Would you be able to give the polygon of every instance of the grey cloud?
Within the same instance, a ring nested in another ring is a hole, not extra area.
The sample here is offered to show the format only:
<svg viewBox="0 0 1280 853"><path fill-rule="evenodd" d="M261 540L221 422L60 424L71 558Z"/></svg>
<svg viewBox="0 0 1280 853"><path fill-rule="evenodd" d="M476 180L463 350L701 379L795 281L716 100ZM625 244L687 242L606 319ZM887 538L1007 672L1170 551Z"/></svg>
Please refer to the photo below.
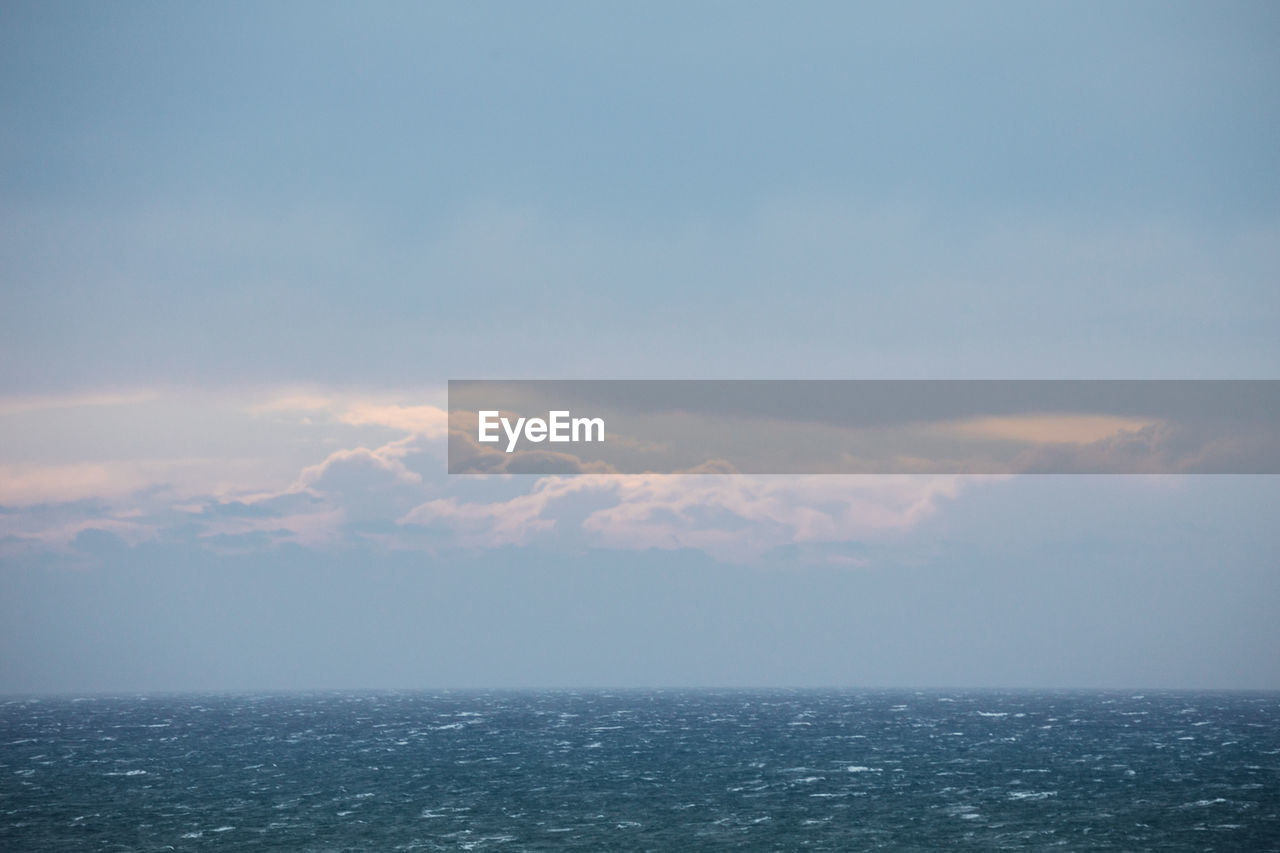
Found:
<svg viewBox="0 0 1280 853"><path fill-rule="evenodd" d="M1223 435L1201 424L1177 424L1159 423L1080 445L1058 443L1033 448L1020 455L1013 466L1017 472L1028 474L1092 474L1114 472L1134 474L1239 474L1274 473L1280 470L1280 452L1274 431L1257 427Z"/></svg>
<svg viewBox="0 0 1280 853"><path fill-rule="evenodd" d="M451 474L509 472L556 474L609 470L628 474L657 473L838 474L966 473L1001 474L1028 471L1068 473L1280 473L1280 381L826 381L531 380L533 381L450 381L449 465ZM475 412L488 409L512 416L542 416L557 409L604 420L606 441L575 443L552 455L539 446L517 441L513 452L476 445ZM1161 450L1143 449L1154 435L1133 433L1162 423ZM565 453L582 460L579 468Z"/></svg>

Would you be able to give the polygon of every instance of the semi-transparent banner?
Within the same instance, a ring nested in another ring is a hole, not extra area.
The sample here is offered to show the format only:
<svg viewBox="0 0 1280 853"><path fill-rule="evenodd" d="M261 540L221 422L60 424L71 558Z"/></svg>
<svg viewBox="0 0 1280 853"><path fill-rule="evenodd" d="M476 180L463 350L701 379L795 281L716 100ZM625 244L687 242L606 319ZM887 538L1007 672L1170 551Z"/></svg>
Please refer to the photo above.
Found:
<svg viewBox="0 0 1280 853"><path fill-rule="evenodd" d="M636 474L641 473L772 474L1071 473L1094 474L1280 474L1280 380L924 380L450 380L448 466L450 474Z"/></svg>

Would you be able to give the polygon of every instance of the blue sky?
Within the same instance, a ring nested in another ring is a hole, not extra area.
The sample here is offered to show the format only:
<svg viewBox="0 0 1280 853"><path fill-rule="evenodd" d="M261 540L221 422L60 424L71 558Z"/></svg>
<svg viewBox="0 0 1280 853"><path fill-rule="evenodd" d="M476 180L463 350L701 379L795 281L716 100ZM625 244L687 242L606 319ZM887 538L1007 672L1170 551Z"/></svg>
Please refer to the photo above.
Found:
<svg viewBox="0 0 1280 853"><path fill-rule="evenodd" d="M1274 478L1074 478L846 480L467 480L446 477L440 417L446 378L1276 378L1280 312L1280 13L1269 3L647 5L103 5L10 3L0 14L0 426L0 690L628 684L863 684L1280 686L1276 534L1263 509L1278 504ZM336 636L364 654L337 655Z"/></svg>

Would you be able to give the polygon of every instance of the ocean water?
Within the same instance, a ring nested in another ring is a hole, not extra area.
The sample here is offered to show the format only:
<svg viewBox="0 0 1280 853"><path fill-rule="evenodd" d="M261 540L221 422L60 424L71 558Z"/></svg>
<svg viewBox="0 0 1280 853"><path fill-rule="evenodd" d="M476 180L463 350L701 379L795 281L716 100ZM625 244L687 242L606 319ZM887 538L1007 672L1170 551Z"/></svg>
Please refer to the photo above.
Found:
<svg viewBox="0 0 1280 853"><path fill-rule="evenodd" d="M1123 850L1280 850L1280 694L889 691L545 691L53 698L0 700L0 851L338 850Z"/></svg>

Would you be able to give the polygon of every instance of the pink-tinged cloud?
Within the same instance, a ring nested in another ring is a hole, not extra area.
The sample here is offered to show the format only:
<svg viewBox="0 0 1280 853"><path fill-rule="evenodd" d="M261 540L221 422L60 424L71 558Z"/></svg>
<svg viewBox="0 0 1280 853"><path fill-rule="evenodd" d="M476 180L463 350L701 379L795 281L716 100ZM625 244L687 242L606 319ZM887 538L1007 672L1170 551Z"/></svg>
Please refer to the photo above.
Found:
<svg viewBox="0 0 1280 853"><path fill-rule="evenodd" d="M650 475L612 476L586 475L568 478L550 477L538 481L529 493L501 501L461 503L455 498L436 499L418 506L401 519L402 523L450 528L466 546L484 548L529 544L554 531L561 535L581 535L590 546L618 549L698 549L726 561L750 561L773 549L790 545L847 543L872 539L910 529L934 513L942 500L956 497L966 479L952 476L814 477L741 477ZM560 527L562 521L582 515L573 532Z"/></svg>
<svg viewBox="0 0 1280 853"><path fill-rule="evenodd" d="M254 415L286 413L306 414L305 423L315 423L311 416L319 415L337 422L354 426L378 426L435 439L446 437L449 416L443 408L427 404L406 404L356 395L314 390L290 390L276 393L248 408L248 412Z"/></svg>
<svg viewBox="0 0 1280 853"><path fill-rule="evenodd" d="M371 425L384 426L433 439L445 438L448 428L448 414L443 409L428 405L407 406L364 403L356 403L349 406L337 416L341 422L353 425Z"/></svg>
<svg viewBox="0 0 1280 853"><path fill-rule="evenodd" d="M445 476L446 411L433 405L405 405L348 396L294 393L277 395L250 412L244 397L213 400L206 408L215 419L226 410L240 415L227 421L236 440L217 445L221 431L208 429L209 448L270 454L259 457L226 454L195 458L122 459L118 458L79 462L21 463L0 458L0 503L14 510L0 518L0 532L18 547L67 547L86 529L113 532L132 545L177 529L212 547L263 547L285 540L316 548L341 547L357 541L390 548L484 548L536 545L624 549L697 549L727 561L750 561L776 548L867 541L913 528L959 492L966 479L953 476L776 476L716 476L730 469L712 463L703 475L585 475L521 480L499 477L462 480ZM170 410L149 397L151 408L137 411L142 439L155 435L159 447L168 434ZM399 431L404 437L378 445L354 447L335 444L342 438L352 441L351 427L381 427ZM306 413L308 421L274 418L264 425L260 413ZM69 420L84 427L86 448L93 446L94 420ZM103 406L130 403L104 398Z"/></svg>
<svg viewBox="0 0 1280 853"><path fill-rule="evenodd" d="M1011 441L1032 444L1087 444L1119 437L1126 433L1134 433L1157 424L1156 419L1082 414L1034 414L1019 416L992 416L940 423L933 428L940 432L951 432L961 436Z"/></svg>
<svg viewBox="0 0 1280 853"><path fill-rule="evenodd" d="M148 478L133 465L117 463L81 463L60 465L0 465L0 506L26 506L34 504L76 501L87 497L116 496L130 493L148 485Z"/></svg>
<svg viewBox="0 0 1280 853"><path fill-rule="evenodd" d="M160 393L150 390L136 390L125 392L112 392L108 391L80 394L16 396L0 397L0 415L6 415L53 410L102 407L123 406L149 402L160 398Z"/></svg>
<svg viewBox="0 0 1280 853"><path fill-rule="evenodd" d="M551 531L556 526L556 520L541 518L547 502L535 489L534 493L494 503L472 502L461 503L455 498L446 498L430 501L417 507L401 519L402 523L429 526L445 526L453 531L459 544L465 547L486 548L529 544L537 534Z"/></svg>
<svg viewBox="0 0 1280 853"><path fill-rule="evenodd" d="M404 458L419 451L415 437L411 436L387 444L375 449L357 448L332 452L323 462L304 468L291 491L301 490L324 491L331 487L334 481L349 479L352 474L366 477L371 473L376 480L388 478L408 484L419 484L423 481L421 475L405 468Z"/></svg>
<svg viewBox="0 0 1280 853"><path fill-rule="evenodd" d="M300 392L289 392L274 396L263 402L254 405L248 410L253 414L259 414L281 412L308 412L325 410L331 408L335 401L331 396L316 393L299 391Z"/></svg>
<svg viewBox="0 0 1280 853"><path fill-rule="evenodd" d="M274 483L269 460L241 458L170 458L124 460L59 464L0 464L0 506L20 507L49 503L63 503L89 499L117 500L147 488L162 487L187 497L206 496L221 497L270 488Z"/></svg>

